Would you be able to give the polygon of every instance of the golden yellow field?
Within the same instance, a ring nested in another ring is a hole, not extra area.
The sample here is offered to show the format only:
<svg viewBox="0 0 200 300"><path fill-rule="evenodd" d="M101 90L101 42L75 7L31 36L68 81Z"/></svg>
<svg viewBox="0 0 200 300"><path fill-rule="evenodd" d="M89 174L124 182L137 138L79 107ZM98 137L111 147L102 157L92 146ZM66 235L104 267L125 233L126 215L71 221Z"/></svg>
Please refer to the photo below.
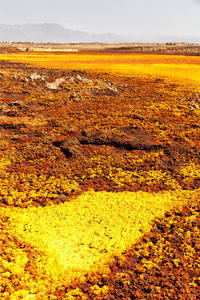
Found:
<svg viewBox="0 0 200 300"><path fill-rule="evenodd" d="M200 149L200 58L187 56L126 54L91 52L74 53L34 53L0 54L1 66L0 115L0 204L1 247L0 252L0 299L194 299L198 296L200 280L198 273L200 262L198 257L199 241ZM51 89L49 84L61 78L63 82L56 88Z"/></svg>
<svg viewBox="0 0 200 300"><path fill-rule="evenodd" d="M29 63L36 66L50 68L56 68L66 70L86 70L94 72L108 72L111 74L125 76L136 76L165 77L169 78L171 80L184 81L187 83L198 85L200 81L200 58L195 56L191 57L185 56L163 55L137 54L114 54L116 53L107 54L97 53L86 53L64 54L56 53L58 54L40 53L32 53L26 54L22 53L5 55L0 55L0 59L7 59L11 61L26 63Z"/></svg>

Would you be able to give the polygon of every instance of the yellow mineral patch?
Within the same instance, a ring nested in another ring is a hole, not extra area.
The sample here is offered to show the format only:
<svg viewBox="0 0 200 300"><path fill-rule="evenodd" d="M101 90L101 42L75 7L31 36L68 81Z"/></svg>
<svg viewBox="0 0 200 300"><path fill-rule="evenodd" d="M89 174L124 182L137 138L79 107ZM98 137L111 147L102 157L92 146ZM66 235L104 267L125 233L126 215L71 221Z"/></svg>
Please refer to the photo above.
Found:
<svg viewBox="0 0 200 300"><path fill-rule="evenodd" d="M176 206L180 206L185 203L190 196L190 192L184 192L179 191L179 196L174 192L162 192L155 194L143 192L124 192L118 193L104 192L95 192L91 190L77 197L75 201L67 202L62 204L43 207L30 207L25 209L17 208L11 208L1 209L9 218L10 227L9 231L22 242L29 244L39 251L43 251L45 259L40 262L41 266L53 281L71 281L76 277L80 277L90 271L100 270L106 266L112 259L114 255L119 255L126 249L132 246L143 234L151 229L151 223L154 218L164 216L165 212Z"/></svg>
<svg viewBox="0 0 200 300"><path fill-rule="evenodd" d="M4 54L0 54L0 60L8 60L23 63L29 63L38 67L53 68L57 68L67 70L73 70L71 69L104 72L112 74L130 77L135 76L158 78L164 78L178 83L194 85L197 89L199 87L200 77L200 67L199 69L200 59L198 56L168 55L136 54L128 54L98 53L63 53L59 55L54 53L39 52L41 53L30 53Z"/></svg>

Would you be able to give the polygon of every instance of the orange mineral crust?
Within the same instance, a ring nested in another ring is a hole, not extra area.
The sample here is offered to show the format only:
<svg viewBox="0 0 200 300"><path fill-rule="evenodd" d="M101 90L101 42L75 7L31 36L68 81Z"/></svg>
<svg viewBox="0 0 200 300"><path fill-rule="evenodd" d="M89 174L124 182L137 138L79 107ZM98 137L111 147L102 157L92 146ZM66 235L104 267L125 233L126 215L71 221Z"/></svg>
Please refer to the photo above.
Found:
<svg viewBox="0 0 200 300"><path fill-rule="evenodd" d="M93 52L59 53L28 53L0 54L0 254L0 299L199 299L199 247L200 131L200 82L199 57Z"/></svg>

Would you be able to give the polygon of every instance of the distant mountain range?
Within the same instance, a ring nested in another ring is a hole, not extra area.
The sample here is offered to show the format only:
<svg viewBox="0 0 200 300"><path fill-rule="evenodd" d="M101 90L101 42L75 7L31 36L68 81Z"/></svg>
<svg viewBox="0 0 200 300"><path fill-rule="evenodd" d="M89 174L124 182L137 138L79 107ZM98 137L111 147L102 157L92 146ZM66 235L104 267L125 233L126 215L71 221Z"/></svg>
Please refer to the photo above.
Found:
<svg viewBox="0 0 200 300"><path fill-rule="evenodd" d="M122 36L110 33L102 34L93 34L82 31L69 30L62 26L57 24L45 23L43 24L34 24L12 25L6 25L0 24L0 41L5 42L22 42L45 43L87 43L93 42L104 43L117 43L140 42L179 42L200 43L200 38L187 38L170 36L148 35L132 35Z"/></svg>
<svg viewBox="0 0 200 300"><path fill-rule="evenodd" d="M45 43L49 42L56 43L69 43L98 42L107 43L124 42L125 38L119 36L111 33L103 34L91 34L86 32L80 31L69 30L62 26L57 24L43 23L45 24L35 24L13 25L0 25L0 41L21 42L26 42Z"/></svg>

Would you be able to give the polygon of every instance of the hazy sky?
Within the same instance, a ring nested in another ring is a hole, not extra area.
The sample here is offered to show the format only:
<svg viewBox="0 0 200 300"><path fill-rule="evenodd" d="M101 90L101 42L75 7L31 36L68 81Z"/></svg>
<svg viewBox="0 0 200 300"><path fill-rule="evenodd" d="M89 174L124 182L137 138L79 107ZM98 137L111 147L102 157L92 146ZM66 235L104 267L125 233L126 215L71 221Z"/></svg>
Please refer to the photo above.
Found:
<svg viewBox="0 0 200 300"><path fill-rule="evenodd" d="M128 34L156 34L195 37L200 37L200 0L69 0L0 0L0 24L7 24L40 23L48 22L61 24L70 29L76 29L90 32L99 33L111 32L125 35Z"/></svg>

